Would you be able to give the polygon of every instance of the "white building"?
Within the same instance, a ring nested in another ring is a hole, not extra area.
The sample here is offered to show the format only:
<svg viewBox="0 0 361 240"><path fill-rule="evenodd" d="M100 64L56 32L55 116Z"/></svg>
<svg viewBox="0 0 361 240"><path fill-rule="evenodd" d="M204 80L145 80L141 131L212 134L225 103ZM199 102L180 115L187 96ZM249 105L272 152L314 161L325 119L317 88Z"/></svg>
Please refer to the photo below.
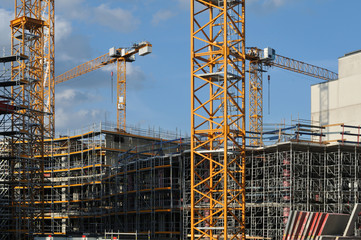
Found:
<svg viewBox="0 0 361 240"><path fill-rule="evenodd" d="M331 132L325 139L334 141L339 140L358 142L360 142L361 138L357 135L361 134L359 127L361 124L361 50L349 53L339 59L339 79L314 85L311 88L311 118L314 123L329 126L324 131Z"/></svg>

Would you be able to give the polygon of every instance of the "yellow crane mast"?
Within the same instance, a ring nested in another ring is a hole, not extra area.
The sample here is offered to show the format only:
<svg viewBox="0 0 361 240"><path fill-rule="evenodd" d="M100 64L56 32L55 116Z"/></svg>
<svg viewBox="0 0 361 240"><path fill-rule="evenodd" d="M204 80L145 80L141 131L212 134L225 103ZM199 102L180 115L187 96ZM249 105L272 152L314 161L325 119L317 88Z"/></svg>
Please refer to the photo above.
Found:
<svg viewBox="0 0 361 240"><path fill-rule="evenodd" d="M14 109L11 113L10 123L12 128L2 133L5 137L4 142L9 142L11 151L9 159L10 203L12 219L4 234L9 233L9 239L30 239L36 234L44 232L44 136L51 136L53 128L45 123L45 119L54 113L44 105L44 96L53 97L54 65L54 0L15 0L15 18L10 22L11 34L11 56L15 57L11 64L11 78L10 82L3 83L2 87L10 87L10 96L8 96Z"/></svg>
<svg viewBox="0 0 361 240"><path fill-rule="evenodd" d="M191 0L191 239L245 239L245 60L245 0Z"/></svg>
<svg viewBox="0 0 361 240"><path fill-rule="evenodd" d="M251 49L246 56L249 61L249 123L250 141L250 145L255 146L261 145L262 140L261 135L263 131L263 69L262 62L259 58L260 50L256 48L251 48Z"/></svg>
<svg viewBox="0 0 361 240"><path fill-rule="evenodd" d="M117 62L117 128L120 130L125 131L126 125L126 62L131 62L135 61L135 56L137 53L141 56L144 56L152 52L152 45L148 42L145 41L135 44L130 48L111 48L108 53L80 65L56 77L55 84L58 84L77 77L105 66Z"/></svg>
<svg viewBox="0 0 361 240"><path fill-rule="evenodd" d="M272 66L320 79L327 81L335 80L338 79L338 74L324 68L313 65L276 54L274 49L270 48L261 49L254 47L248 49L246 57L249 62L249 118L250 146L262 146L263 144L262 136L263 128L263 72L265 72L264 67L268 67Z"/></svg>

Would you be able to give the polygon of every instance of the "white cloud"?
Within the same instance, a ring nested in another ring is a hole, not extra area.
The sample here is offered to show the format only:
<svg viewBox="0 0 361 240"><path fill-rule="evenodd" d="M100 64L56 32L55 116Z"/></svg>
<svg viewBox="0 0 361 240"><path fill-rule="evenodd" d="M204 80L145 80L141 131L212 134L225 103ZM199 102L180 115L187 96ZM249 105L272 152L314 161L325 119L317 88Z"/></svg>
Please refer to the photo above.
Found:
<svg viewBox="0 0 361 240"><path fill-rule="evenodd" d="M100 120L106 111L99 109L85 109L83 104L87 104L91 107L93 103L103 100L101 96L87 92L71 89L66 89L56 93L56 110L55 117L56 127L58 130L75 129L81 128L91 124Z"/></svg>
<svg viewBox="0 0 361 240"><path fill-rule="evenodd" d="M263 4L275 7L279 7L285 4L286 2L286 0L267 0L263 2L265 3Z"/></svg>
<svg viewBox="0 0 361 240"><path fill-rule="evenodd" d="M89 125L94 123L101 122L100 121L104 115L105 116L106 111L101 109L82 109L78 111L69 111L69 109L60 108L56 108L56 117L55 121L56 125L56 129L59 131L63 131L69 129L75 130L78 129L89 126Z"/></svg>
<svg viewBox="0 0 361 240"><path fill-rule="evenodd" d="M93 21L101 25L118 31L124 33L133 31L137 28L141 21L134 16L133 16L132 12L119 8L110 8L106 5L105 4L101 4L101 5L95 8L94 11L94 16Z"/></svg>
<svg viewBox="0 0 361 240"><path fill-rule="evenodd" d="M55 34L56 42L60 42L69 37L72 32L72 26L70 21L68 21L61 17L57 16L55 18L56 23L55 28Z"/></svg>
<svg viewBox="0 0 361 240"><path fill-rule="evenodd" d="M86 19L89 15L89 10L86 4L85 5L86 1L84 0L61 0L59 1L55 1L55 6L56 12L67 17L67 19Z"/></svg>
<svg viewBox="0 0 361 240"><path fill-rule="evenodd" d="M143 89L147 83L146 76L146 75L139 65L137 66L133 64L129 63L126 64L127 84L127 88L132 90L136 90ZM117 73L117 71L116 64L112 64L101 68L102 71L107 72L113 72L114 76L114 81L116 81Z"/></svg>
<svg viewBox="0 0 361 240"><path fill-rule="evenodd" d="M128 73L127 79L128 85L130 89L139 90L139 89L143 89L144 87L147 83L146 75L140 66L136 66L129 64L127 66L127 75Z"/></svg>
<svg viewBox="0 0 361 240"><path fill-rule="evenodd" d="M114 76L116 76L117 68L116 63L109 65L107 65L101 68L102 71L107 72L113 72L114 74Z"/></svg>
<svg viewBox="0 0 361 240"><path fill-rule="evenodd" d="M262 7L263 8L277 8L282 6L289 2L292 2L290 0L286 1L288 0L251 0L247 3L254 4L255 4Z"/></svg>
<svg viewBox="0 0 361 240"><path fill-rule="evenodd" d="M56 93L56 102L59 102L61 105L61 107L70 106L75 106L84 103L89 103L97 101L101 99L101 97L90 93L73 89L66 89L64 90Z"/></svg>
<svg viewBox="0 0 361 240"><path fill-rule="evenodd" d="M124 33L130 32L136 29L140 23L140 20L134 16L132 12L118 7L111 8L106 4L102 4L95 7L89 5L88 1L82 0L62 0L56 2L57 13L67 19L84 21L87 23L96 24L107 27L114 30Z"/></svg>
<svg viewBox="0 0 361 240"><path fill-rule="evenodd" d="M14 14L12 11L8 11L4 9L0 9L0 33L1 31L0 38L0 46L3 47L9 47L11 42L11 36L10 21L14 18ZM10 52L10 49L6 49L9 50Z"/></svg>
<svg viewBox="0 0 361 240"><path fill-rule="evenodd" d="M157 25L161 22L163 22L173 17L174 16L175 16L174 12L169 10L160 10L154 14L152 19L152 23L153 25Z"/></svg>

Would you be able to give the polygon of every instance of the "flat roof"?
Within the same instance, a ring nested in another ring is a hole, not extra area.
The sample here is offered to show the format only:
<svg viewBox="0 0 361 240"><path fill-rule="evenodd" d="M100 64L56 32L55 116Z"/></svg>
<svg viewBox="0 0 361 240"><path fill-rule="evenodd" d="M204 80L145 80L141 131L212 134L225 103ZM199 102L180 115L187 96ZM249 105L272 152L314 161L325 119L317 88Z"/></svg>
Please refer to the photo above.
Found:
<svg viewBox="0 0 361 240"><path fill-rule="evenodd" d="M361 53L361 49L359 50L353 51L345 54L344 56L340 57L341 58L345 57L359 53Z"/></svg>
<svg viewBox="0 0 361 240"><path fill-rule="evenodd" d="M322 82L311 84L311 87L314 86L318 85L327 84L334 81L338 81L340 79L333 79L335 80L325 81L327 82Z"/></svg>

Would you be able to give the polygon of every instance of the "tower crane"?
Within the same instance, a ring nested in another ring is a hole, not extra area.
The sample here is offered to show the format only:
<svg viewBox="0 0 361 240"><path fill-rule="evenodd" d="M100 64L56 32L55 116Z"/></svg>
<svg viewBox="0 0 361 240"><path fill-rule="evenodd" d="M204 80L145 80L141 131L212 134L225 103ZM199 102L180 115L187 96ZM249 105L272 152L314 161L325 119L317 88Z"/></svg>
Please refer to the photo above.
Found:
<svg viewBox="0 0 361 240"><path fill-rule="evenodd" d="M125 131L126 117L126 62L131 62L135 61L135 56L137 53L141 56L144 56L152 52L152 46L148 41L144 41L139 43L133 44L133 46L129 48L120 48L116 49L115 47L109 49L109 53L103 55L80 65L56 77L55 84L58 84L77 77L105 66L110 64L117 63L117 129Z"/></svg>
<svg viewBox="0 0 361 240"><path fill-rule="evenodd" d="M10 76L2 77L1 90L2 98L6 99L6 110L2 109L2 113L8 116L1 121L1 141L6 150L1 152L1 172L6 174L6 185L2 181L2 203L0 207L0 225L1 239L32 239L35 233L44 232L45 225L44 216L45 205L44 200L44 138L52 135L53 128L48 123L53 113L48 104L52 102L54 77L54 6L54 0L14 0L14 18L10 21L11 37L11 56L2 57L1 62L9 66Z"/></svg>
<svg viewBox="0 0 361 240"><path fill-rule="evenodd" d="M207 239L211 240L222 239L246 239L245 232L245 132L245 63L246 59L245 44L245 0L191 0L191 154L191 239Z"/></svg>
<svg viewBox="0 0 361 240"><path fill-rule="evenodd" d="M265 72L264 67L269 67L273 66L319 79L329 81L338 79L338 74L326 69L293 59L276 54L275 50L271 48L260 49L256 47L251 47L248 51L246 57L249 62L249 121L250 145L255 146L262 146L263 144L262 138L263 126L263 72Z"/></svg>

